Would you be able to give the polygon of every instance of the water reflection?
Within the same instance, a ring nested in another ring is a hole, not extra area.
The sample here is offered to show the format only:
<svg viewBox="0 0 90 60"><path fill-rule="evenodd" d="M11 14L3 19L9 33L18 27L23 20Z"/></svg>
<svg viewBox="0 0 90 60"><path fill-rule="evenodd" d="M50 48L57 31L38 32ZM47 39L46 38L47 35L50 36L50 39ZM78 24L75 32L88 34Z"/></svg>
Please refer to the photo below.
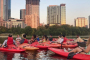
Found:
<svg viewBox="0 0 90 60"><path fill-rule="evenodd" d="M36 57L37 51L26 51L27 55L27 59L30 60L36 60Z"/></svg>
<svg viewBox="0 0 90 60"><path fill-rule="evenodd" d="M0 52L0 60L68 60L66 58L55 54L55 53L49 50L48 51L46 50L40 50L36 51L27 51L23 53L18 53L4 52ZM70 59L73 60L75 59Z"/></svg>

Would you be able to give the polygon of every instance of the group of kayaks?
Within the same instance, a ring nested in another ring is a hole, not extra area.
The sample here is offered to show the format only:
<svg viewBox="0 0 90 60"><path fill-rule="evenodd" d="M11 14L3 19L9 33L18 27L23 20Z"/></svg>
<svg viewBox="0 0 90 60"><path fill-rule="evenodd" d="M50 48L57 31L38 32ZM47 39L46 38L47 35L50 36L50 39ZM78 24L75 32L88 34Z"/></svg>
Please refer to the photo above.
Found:
<svg viewBox="0 0 90 60"><path fill-rule="evenodd" d="M36 44L35 45L36 42L31 45L37 47L40 49L45 49L52 48L56 48L61 47L61 44L53 43L52 44L50 43ZM79 46L77 44L71 45L72 44L63 43L62 46L64 48L73 48Z"/></svg>
<svg viewBox="0 0 90 60"><path fill-rule="evenodd" d="M38 43L35 42L35 43L31 44L36 47L38 47L39 49L48 49L61 56L68 57L69 52L65 52L64 49L58 49L58 47L61 47L61 44L56 44L56 43L49 44L48 42L47 44L43 44L43 45L38 45ZM86 55L86 54L77 54L73 56L74 59L79 59L79 60L90 60L90 55ZM63 48L74 48L78 46L78 44L74 44L74 45L69 45L67 43L64 43L62 46ZM36 43L36 44L35 44Z"/></svg>
<svg viewBox="0 0 90 60"><path fill-rule="evenodd" d="M55 53L60 55L66 57L68 56L69 52L66 52L62 49L58 49L58 47L61 47L61 44L53 43L47 42L49 43L41 43L41 44L37 42L32 43L34 44L29 44L25 43L20 45L20 46L17 47L13 45L11 45L6 48L4 48L0 47L0 51L11 52L19 52L17 53L23 52L27 50L31 50L34 51L40 49L48 49L54 52ZM85 60L90 60L90 55L82 54L77 54L72 58L76 59ZM66 43L63 43L62 46L64 48L74 48L78 46L77 44L76 44L71 45L70 43L70 45Z"/></svg>
<svg viewBox="0 0 90 60"><path fill-rule="evenodd" d="M61 47L61 45L62 44L53 43L51 44L50 42L46 43L43 43L41 44L37 42L32 43L34 44L30 44L24 43L17 47L15 45L11 45L5 48L2 48L1 46L0 51L13 52L22 52L26 50L35 50L42 49L55 48ZM67 45L65 42L62 46L63 47L76 47L77 45L78 44L72 45Z"/></svg>

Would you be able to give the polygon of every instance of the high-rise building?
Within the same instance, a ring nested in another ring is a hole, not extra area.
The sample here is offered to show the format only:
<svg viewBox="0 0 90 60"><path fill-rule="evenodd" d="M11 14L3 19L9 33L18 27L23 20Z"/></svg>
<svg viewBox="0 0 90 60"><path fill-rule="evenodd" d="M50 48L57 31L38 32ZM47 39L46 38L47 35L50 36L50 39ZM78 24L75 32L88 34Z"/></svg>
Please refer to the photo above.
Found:
<svg viewBox="0 0 90 60"><path fill-rule="evenodd" d="M87 18L83 17L77 17L79 18L75 19L75 26L78 27L87 27L88 29L88 23Z"/></svg>
<svg viewBox="0 0 90 60"><path fill-rule="evenodd" d="M20 12L20 19L21 19L25 20L26 10L25 9L21 9Z"/></svg>
<svg viewBox="0 0 90 60"><path fill-rule="evenodd" d="M61 25L66 24L66 8L65 4L61 4L60 7L60 21Z"/></svg>
<svg viewBox="0 0 90 60"><path fill-rule="evenodd" d="M0 0L0 21L7 21L10 17L11 19L11 0Z"/></svg>
<svg viewBox="0 0 90 60"><path fill-rule="evenodd" d="M89 29L90 27L90 15L89 17Z"/></svg>
<svg viewBox="0 0 90 60"><path fill-rule="evenodd" d="M60 24L60 6L54 5L49 5L51 6L47 7L47 24Z"/></svg>
<svg viewBox="0 0 90 60"><path fill-rule="evenodd" d="M47 24L50 24L50 26L57 24L61 25L66 24L66 8L65 4L60 4L60 6L56 5L51 5L48 7L47 8Z"/></svg>
<svg viewBox="0 0 90 60"><path fill-rule="evenodd" d="M39 4L40 0L26 0L26 11L25 22L27 26L31 26L33 28L37 28L39 25ZM34 25L31 24L36 24L34 23L36 22L38 24ZM34 19L35 20L33 20L33 16L35 16ZM36 21L34 22L31 22L34 21Z"/></svg>

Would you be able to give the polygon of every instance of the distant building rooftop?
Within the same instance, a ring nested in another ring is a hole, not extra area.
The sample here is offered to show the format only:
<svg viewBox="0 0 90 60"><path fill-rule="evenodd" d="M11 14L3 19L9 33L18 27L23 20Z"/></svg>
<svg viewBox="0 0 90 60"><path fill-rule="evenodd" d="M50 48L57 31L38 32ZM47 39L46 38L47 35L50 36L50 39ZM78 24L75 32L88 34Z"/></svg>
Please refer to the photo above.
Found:
<svg viewBox="0 0 90 60"><path fill-rule="evenodd" d="M7 20L11 21L13 20L20 21L25 21L22 19L11 18Z"/></svg>
<svg viewBox="0 0 90 60"><path fill-rule="evenodd" d="M55 6L59 6L57 5L49 5L49 7Z"/></svg>
<svg viewBox="0 0 90 60"><path fill-rule="evenodd" d="M65 6L67 4L60 4L60 6Z"/></svg>
<svg viewBox="0 0 90 60"><path fill-rule="evenodd" d="M84 17L76 17L79 18L86 18Z"/></svg>

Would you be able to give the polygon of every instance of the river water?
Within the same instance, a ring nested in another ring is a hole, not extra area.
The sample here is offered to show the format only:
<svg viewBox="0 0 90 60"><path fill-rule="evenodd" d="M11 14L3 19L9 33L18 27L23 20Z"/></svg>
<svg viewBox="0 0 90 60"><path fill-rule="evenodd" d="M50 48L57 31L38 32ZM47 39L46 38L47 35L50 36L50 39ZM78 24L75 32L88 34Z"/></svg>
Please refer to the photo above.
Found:
<svg viewBox="0 0 90 60"><path fill-rule="evenodd" d="M8 52L4 52L0 51L0 60L67 60L67 58L60 56L49 50L40 50L36 51L26 51L22 53L18 53ZM0 43L4 43L2 42L7 38L0 38ZM74 59L70 59L73 60L74 60ZM77 59L75 59L75 60L76 60Z"/></svg>

